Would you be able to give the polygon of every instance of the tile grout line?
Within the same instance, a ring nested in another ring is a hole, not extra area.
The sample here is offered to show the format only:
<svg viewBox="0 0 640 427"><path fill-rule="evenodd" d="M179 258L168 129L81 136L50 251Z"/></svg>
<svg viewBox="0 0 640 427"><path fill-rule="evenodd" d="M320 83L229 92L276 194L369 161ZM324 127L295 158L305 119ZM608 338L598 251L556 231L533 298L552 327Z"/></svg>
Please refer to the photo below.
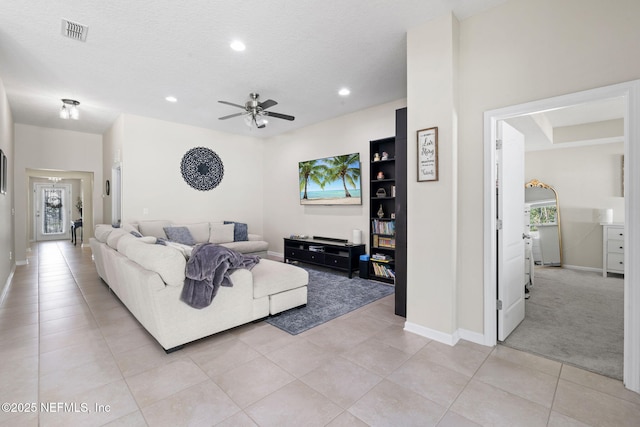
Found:
<svg viewBox="0 0 640 427"><path fill-rule="evenodd" d="M77 279L70 267L67 259L63 252L61 251L63 257L67 265L82 296L84 303L87 307L99 331L101 336L105 343L113 360L117 367L121 377L121 379L110 382L104 385L112 384L118 381L122 380L126 386L128 391L136 405L138 411L144 419L146 424L148 425L148 421L145 416L140 405L132 391L116 359L115 355L104 334L102 327L96 318L93 310L87 300L82 288L78 284ZM108 422L114 421L137 411L133 411ZM105 281L105 286L107 286L111 295L111 289ZM82 246L80 248L82 251ZM93 389L99 388L97 387Z"/></svg>

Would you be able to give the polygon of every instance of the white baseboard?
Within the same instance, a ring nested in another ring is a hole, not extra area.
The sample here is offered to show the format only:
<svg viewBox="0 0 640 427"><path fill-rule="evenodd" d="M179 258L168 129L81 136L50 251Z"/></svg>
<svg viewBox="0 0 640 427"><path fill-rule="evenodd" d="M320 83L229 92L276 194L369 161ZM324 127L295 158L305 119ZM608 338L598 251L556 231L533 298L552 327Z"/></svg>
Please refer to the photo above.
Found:
<svg viewBox="0 0 640 427"><path fill-rule="evenodd" d="M284 253L280 253L272 251L269 251L267 252L270 257L273 257L284 260Z"/></svg>
<svg viewBox="0 0 640 427"><path fill-rule="evenodd" d="M576 270L593 272L602 273L602 268L597 268L580 266L563 264L562 267L568 269Z"/></svg>
<svg viewBox="0 0 640 427"><path fill-rule="evenodd" d="M457 331L452 334L448 334L409 322L405 322L404 330L408 331L432 340L452 346L456 344L460 338Z"/></svg>
<svg viewBox="0 0 640 427"><path fill-rule="evenodd" d="M481 345L491 347L493 344L487 344L484 334L479 333L463 329L458 329L451 334L448 334L428 328L409 322L405 322L404 330L447 345L454 346L461 339Z"/></svg>
<svg viewBox="0 0 640 427"><path fill-rule="evenodd" d="M461 339L481 345L491 347L494 345L486 342L486 338L484 334L463 329L458 329L458 333Z"/></svg>
<svg viewBox="0 0 640 427"><path fill-rule="evenodd" d="M16 263L15 263L17 266L28 265L28 260L24 259L26 260L16 260Z"/></svg>

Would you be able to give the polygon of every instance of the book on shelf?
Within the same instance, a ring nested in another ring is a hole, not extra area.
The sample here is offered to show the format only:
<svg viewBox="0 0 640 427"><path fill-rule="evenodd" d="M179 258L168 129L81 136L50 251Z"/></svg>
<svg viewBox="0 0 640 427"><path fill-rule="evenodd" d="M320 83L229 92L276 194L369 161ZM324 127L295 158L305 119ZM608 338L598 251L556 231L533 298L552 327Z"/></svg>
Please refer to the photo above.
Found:
<svg viewBox="0 0 640 427"><path fill-rule="evenodd" d="M381 262L388 263L393 261L393 259L390 255L377 253L372 255L371 256L371 260L377 262Z"/></svg>
<svg viewBox="0 0 640 427"><path fill-rule="evenodd" d="M395 238L379 237L377 247L384 248L391 248L391 249L395 248Z"/></svg>
<svg viewBox="0 0 640 427"><path fill-rule="evenodd" d="M378 234L391 235L395 235L395 220L386 220L372 219L372 227L373 233Z"/></svg>
<svg viewBox="0 0 640 427"><path fill-rule="evenodd" d="M372 263L373 268L374 270L374 274L379 277L382 277L391 279L395 278L395 274L394 270L385 265L376 263Z"/></svg>

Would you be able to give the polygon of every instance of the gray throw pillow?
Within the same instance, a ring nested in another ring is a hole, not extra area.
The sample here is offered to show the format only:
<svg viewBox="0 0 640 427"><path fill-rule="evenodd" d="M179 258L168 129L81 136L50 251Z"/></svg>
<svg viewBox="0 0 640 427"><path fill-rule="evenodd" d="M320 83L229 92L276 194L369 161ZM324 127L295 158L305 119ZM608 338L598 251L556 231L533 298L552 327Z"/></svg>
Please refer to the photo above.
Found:
<svg viewBox="0 0 640 427"><path fill-rule="evenodd" d="M194 239L187 227L163 227L164 231L170 241L187 245L192 246L196 244Z"/></svg>
<svg viewBox="0 0 640 427"><path fill-rule="evenodd" d="M242 223L231 221L224 221L224 224L234 224L234 241L248 241L248 226L246 223Z"/></svg>

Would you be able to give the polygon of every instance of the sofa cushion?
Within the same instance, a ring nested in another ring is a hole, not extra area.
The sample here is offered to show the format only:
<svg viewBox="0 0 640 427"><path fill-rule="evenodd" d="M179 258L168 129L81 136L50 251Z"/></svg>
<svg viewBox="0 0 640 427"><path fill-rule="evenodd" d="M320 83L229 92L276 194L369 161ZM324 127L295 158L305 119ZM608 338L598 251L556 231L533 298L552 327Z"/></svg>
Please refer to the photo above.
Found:
<svg viewBox="0 0 640 427"><path fill-rule="evenodd" d="M244 254L256 252L268 251L268 243L265 241L245 241L243 242L235 242L221 243L220 245Z"/></svg>
<svg viewBox="0 0 640 427"><path fill-rule="evenodd" d="M129 245L138 241L141 239L130 233L127 233L123 235L118 239L116 248L118 252L119 252L125 256L127 256L127 249Z"/></svg>
<svg viewBox="0 0 640 427"><path fill-rule="evenodd" d="M108 236L109 236L114 229L111 225L103 224L99 224L95 226L94 234L95 238L100 242L103 243L107 243Z"/></svg>
<svg viewBox="0 0 640 427"><path fill-rule="evenodd" d="M186 260L181 252L169 246L157 245L152 245L137 241L134 241L127 245L126 252L129 259L139 264L146 269L157 272L168 286L183 286L185 277Z"/></svg>
<svg viewBox="0 0 640 427"><path fill-rule="evenodd" d="M164 231L170 241L179 243L187 245L195 245L196 242L193 237L188 228L183 226L173 226L171 227L164 227Z"/></svg>
<svg viewBox="0 0 640 427"><path fill-rule="evenodd" d="M224 224L234 224L234 241L247 241L248 239L248 226L246 223L242 223L231 221L224 221Z"/></svg>
<svg viewBox="0 0 640 427"><path fill-rule="evenodd" d="M112 248L117 250L118 241L124 236L129 236L132 238L136 238L124 230L120 228L114 228L107 238L107 245Z"/></svg>
<svg viewBox="0 0 640 427"><path fill-rule="evenodd" d="M142 221L138 224L138 228L140 233L145 236L153 236L159 238L167 238L167 237L164 231L164 227L171 227L171 221L161 220L150 220L148 221Z"/></svg>
<svg viewBox="0 0 640 427"><path fill-rule="evenodd" d="M137 226L129 223L125 223L121 225L121 228L130 233L135 232L139 233L139 230Z"/></svg>
<svg viewBox="0 0 640 427"><path fill-rule="evenodd" d="M227 224L211 223L211 226L209 242L216 244L232 242L234 241L234 232L235 224Z"/></svg>
<svg viewBox="0 0 640 427"><path fill-rule="evenodd" d="M271 260L261 259L259 263L252 269L254 289L254 298L259 298L308 285L308 272L301 268L288 264Z"/></svg>
<svg viewBox="0 0 640 427"><path fill-rule="evenodd" d="M195 243L205 243L209 241L210 233L210 224L207 222L203 222L199 223L188 224L180 223L176 223L171 226L178 227L186 227L191 234Z"/></svg>

